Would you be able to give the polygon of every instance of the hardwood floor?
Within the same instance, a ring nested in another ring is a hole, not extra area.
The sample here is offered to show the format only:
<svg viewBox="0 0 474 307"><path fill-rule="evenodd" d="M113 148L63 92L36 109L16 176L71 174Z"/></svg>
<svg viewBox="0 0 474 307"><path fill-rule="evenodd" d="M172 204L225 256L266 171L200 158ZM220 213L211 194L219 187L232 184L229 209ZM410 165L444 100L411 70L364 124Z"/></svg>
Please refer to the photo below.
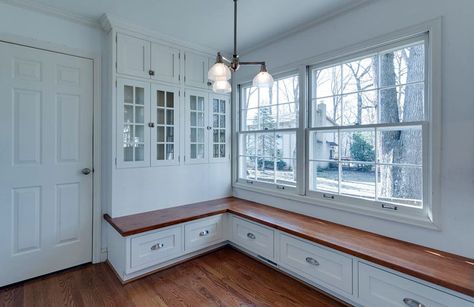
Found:
<svg viewBox="0 0 474 307"><path fill-rule="evenodd" d="M226 306L345 306L340 303L283 274L276 271L253 259L229 247L226 247L217 251L124 285L121 284L107 264L85 265L0 289L0 306L46 306L50 307L63 306Z"/></svg>

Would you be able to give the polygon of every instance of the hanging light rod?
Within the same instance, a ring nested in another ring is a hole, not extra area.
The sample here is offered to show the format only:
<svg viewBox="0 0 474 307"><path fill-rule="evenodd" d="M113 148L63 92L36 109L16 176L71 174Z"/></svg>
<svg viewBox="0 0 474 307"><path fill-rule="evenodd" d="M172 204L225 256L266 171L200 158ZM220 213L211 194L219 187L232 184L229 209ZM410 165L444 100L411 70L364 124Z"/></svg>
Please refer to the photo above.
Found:
<svg viewBox="0 0 474 307"><path fill-rule="evenodd" d="M264 61L240 61L237 51L237 0L234 0L234 46L232 58L230 59L225 58L219 51L217 54L215 64L208 70L208 79L213 82L213 91L217 93L227 93L231 92L231 86L229 81L231 78L231 73L237 71L240 67L240 65L260 65L260 72L253 78L253 86L261 88L270 88L273 84L273 78L268 72Z"/></svg>

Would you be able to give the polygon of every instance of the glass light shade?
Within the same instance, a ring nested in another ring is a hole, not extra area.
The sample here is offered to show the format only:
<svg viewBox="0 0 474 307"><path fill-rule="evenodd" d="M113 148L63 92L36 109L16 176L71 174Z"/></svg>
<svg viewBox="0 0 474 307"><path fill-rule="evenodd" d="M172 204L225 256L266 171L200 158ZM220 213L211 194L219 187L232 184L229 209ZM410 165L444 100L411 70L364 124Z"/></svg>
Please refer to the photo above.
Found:
<svg viewBox="0 0 474 307"><path fill-rule="evenodd" d="M213 90L215 93L224 94L230 93L232 90L231 84L226 80L218 80L220 81L215 81L213 84Z"/></svg>
<svg viewBox="0 0 474 307"><path fill-rule="evenodd" d="M209 70L208 73L208 79L211 81L225 81L231 79L231 72L228 66L223 63L216 62Z"/></svg>
<svg viewBox="0 0 474 307"><path fill-rule="evenodd" d="M269 73L265 71L261 71L254 77L253 81L253 85L254 87L263 88L270 88L272 87L274 82L273 78Z"/></svg>

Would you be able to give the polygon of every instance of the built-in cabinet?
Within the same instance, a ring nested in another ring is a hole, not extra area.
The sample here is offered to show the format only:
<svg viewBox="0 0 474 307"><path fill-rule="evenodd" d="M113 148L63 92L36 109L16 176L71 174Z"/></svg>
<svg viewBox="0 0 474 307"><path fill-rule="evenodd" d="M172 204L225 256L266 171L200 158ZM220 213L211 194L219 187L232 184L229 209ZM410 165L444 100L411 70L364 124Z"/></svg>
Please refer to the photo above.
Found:
<svg viewBox="0 0 474 307"><path fill-rule="evenodd" d="M229 161L230 155L230 97L226 95L216 95L210 91L207 78L207 72L209 65L209 56L203 53L180 49L163 43L148 40L119 32L116 36L116 71L117 75L116 90L117 108L116 125L117 129L116 164L118 168L178 165L182 162L188 164L192 164Z"/></svg>
<svg viewBox="0 0 474 307"><path fill-rule="evenodd" d="M109 260L122 281L127 281L190 258L229 243L235 247L265 262L271 266L319 288L355 306L377 307L382 306L405 306L414 307L427 306L474 307L474 301L463 295L372 263L328 247L292 235L274 228L231 214L225 213L126 237L120 236L113 228L109 226Z"/></svg>

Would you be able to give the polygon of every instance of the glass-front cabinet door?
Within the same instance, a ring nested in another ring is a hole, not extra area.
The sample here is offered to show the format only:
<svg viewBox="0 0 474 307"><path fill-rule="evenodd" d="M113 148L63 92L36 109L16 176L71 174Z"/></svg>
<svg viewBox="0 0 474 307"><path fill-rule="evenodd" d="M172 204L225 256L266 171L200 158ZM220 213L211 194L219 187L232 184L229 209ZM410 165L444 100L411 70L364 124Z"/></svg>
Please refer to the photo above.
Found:
<svg viewBox="0 0 474 307"><path fill-rule="evenodd" d="M150 147L150 133L148 125L149 113L149 83L123 79L117 79L117 167L137 167L149 165Z"/></svg>
<svg viewBox="0 0 474 307"><path fill-rule="evenodd" d="M168 165L179 164L179 100L178 89L174 87L155 84L151 85L151 115L152 127L151 134L151 166Z"/></svg>
<svg viewBox="0 0 474 307"><path fill-rule="evenodd" d="M227 161L230 156L229 140L230 136L230 100L228 96L211 94L209 101L210 105L209 109L211 110L209 119L211 135L209 145L210 143L210 162Z"/></svg>
<svg viewBox="0 0 474 307"><path fill-rule="evenodd" d="M186 112L186 134L185 132L186 140L186 163L204 163L208 161L207 144L207 133L208 127L207 123L208 111L208 94L205 92L186 90L186 107L185 105Z"/></svg>

